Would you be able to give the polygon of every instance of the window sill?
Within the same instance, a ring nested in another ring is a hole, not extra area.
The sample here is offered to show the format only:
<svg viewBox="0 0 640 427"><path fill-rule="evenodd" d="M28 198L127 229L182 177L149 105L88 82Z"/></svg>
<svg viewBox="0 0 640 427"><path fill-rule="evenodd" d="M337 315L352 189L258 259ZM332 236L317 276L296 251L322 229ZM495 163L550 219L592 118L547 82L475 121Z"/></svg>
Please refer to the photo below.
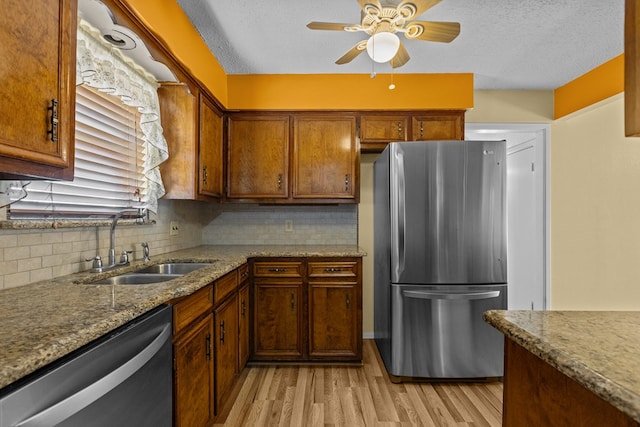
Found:
<svg viewBox="0 0 640 427"><path fill-rule="evenodd" d="M102 219L68 219L46 220L8 220L0 221L0 229L11 229L15 230L28 229L48 229L71 228L94 227L110 226L113 220L108 218ZM142 224L137 224L135 219L118 219L118 226L127 225L152 225L157 222L154 220L146 221Z"/></svg>

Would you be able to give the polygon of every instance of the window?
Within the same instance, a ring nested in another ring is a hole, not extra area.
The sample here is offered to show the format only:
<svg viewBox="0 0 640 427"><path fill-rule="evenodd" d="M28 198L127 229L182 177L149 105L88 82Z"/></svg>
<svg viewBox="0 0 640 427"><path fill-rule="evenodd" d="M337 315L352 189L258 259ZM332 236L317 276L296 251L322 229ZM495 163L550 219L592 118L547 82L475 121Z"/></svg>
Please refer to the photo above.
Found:
<svg viewBox="0 0 640 427"><path fill-rule="evenodd" d="M126 208L141 207L147 191L146 181L144 176L145 154L145 142L139 130L140 113L134 108L125 106L117 97L103 94L85 85L77 86L76 115L75 176L73 182L57 181L33 181L26 188L27 196L10 207L10 219L48 219L62 217L110 216Z"/></svg>

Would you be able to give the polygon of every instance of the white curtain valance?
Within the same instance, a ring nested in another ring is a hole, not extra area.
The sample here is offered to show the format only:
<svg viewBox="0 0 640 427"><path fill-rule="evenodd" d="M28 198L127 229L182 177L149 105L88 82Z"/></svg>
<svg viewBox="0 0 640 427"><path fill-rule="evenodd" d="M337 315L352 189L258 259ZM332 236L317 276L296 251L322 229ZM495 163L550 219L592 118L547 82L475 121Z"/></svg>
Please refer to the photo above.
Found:
<svg viewBox="0 0 640 427"><path fill-rule="evenodd" d="M82 19L79 19L77 37L76 81L78 85L84 83L102 92L112 94L119 97L125 105L136 107L141 114L141 121L140 125L147 147L146 163L144 173L148 183L148 188L145 202L150 210L157 214L158 199L164 195L165 191L160 174L159 165L168 159L168 152L167 143L164 137L160 121L159 104L157 93L158 83L153 76L129 58L122 54L120 50L103 39L100 31Z"/></svg>

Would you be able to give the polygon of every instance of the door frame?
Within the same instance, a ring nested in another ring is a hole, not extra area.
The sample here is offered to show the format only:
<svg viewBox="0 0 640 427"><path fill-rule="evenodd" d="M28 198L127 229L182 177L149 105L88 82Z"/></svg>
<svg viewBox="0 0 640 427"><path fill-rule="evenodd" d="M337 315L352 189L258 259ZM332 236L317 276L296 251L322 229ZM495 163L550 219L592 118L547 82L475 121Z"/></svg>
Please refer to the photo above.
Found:
<svg viewBox="0 0 640 427"><path fill-rule="evenodd" d="M542 165L542 173L538 175L536 183L536 191L542 192L540 199L542 202L542 206L536 206L543 211L542 217L543 240L542 244L543 256L543 270L542 275L544 283L543 286L543 309L548 311L550 303L550 273L551 269L550 262L550 181L549 177L550 165L549 149L550 139L550 125L542 123L537 124L525 123L465 123L465 132L470 132L490 135L493 134L506 134L524 132L540 132L541 137L536 139L534 144L536 148L536 164Z"/></svg>

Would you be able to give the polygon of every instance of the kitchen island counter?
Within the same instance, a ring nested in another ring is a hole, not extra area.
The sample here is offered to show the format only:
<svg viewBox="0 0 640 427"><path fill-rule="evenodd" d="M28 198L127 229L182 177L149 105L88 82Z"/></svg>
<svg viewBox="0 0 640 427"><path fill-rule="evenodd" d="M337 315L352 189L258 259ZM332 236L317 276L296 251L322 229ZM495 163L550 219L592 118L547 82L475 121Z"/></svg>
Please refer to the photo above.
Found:
<svg viewBox="0 0 640 427"><path fill-rule="evenodd" d="M0 291L0 388L5 387L123 325L157 306L190 294L207 285L255 257L360 257L366 254L355 245L300 245L222 246L204 246L153 256L150 263L144 264L140 261L135 261L129 266L103 273L84 272ZM87 283L164 262L210 262L211 265L170 281L147 285L93 285Z"/></svg>
<svg viewBox="0 0 640 427"><path fill-rule="evenodd" d="M505 416L508 412L509 382L519 387L521 383L527 381L520 371L517 378L509 379L509 347L516 351L521 347L615 408L636 422L640 422L640 371L638 367L640 360L640 312L602 311L501 311L495 310L484 313L485 320L505 335L506 354L505 371ZM547 377L540 375L542 384L533 384L533 394L538 390L541 397L549 392L551 382L546 382ZM535 378L539 373L535 368L525 368ZM551 406L565 405L563 411L570 407L563 400L563 404L551 402ZM531 399L539 396L527 396Z"/></svg>

